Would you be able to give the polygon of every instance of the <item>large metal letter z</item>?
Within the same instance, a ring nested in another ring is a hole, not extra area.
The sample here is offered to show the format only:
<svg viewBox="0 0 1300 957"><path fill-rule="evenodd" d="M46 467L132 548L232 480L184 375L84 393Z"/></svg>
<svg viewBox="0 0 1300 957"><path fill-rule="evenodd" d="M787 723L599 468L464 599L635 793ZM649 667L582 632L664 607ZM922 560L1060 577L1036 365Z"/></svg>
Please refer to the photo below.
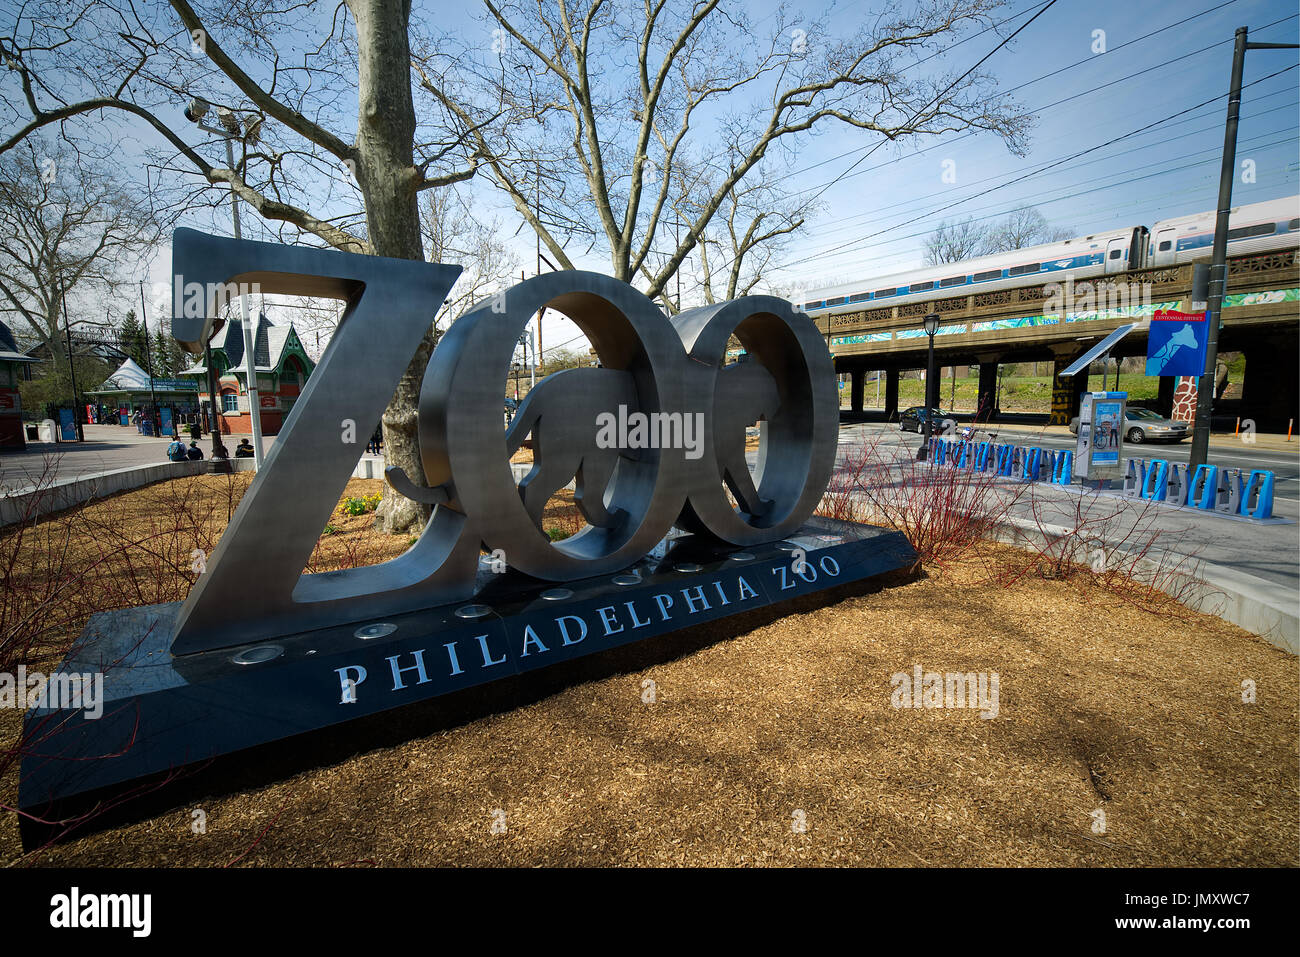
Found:
<svg viewBox="0 0 1300 957"><path fill-rule="evenodd" d="M270 452L178 615L172 646L175 655L207 651L454 600L471 592L478 547L459 543L464 516L440 508L417 544L397 559L374 566L308 576L301 575L322 530L336 506L368 438L462 267L350 254L335 251L232 240L178 228L173 237L173 280L189 291L198 282L208 293L203 315L177 315L173 320L173 336L193 351L201 350L212 326L214 291L229 283L258 284L264 293L338 298L348 302L343 319L277 437ZM356 440L347 442L350 422Z"/></svg>

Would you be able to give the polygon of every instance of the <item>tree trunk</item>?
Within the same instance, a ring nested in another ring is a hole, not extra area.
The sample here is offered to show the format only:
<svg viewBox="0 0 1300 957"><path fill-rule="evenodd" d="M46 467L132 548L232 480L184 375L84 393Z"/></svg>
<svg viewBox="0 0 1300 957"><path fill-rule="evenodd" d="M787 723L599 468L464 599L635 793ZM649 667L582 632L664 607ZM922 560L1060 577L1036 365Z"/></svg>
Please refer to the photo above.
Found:
<svg viewBox="0 0 1300 957"><path fill-rule="evenodd" d="M423 259L413 149L416 122L411 91L409 36L410 2L387 0L347 0L357 25L359 60L359 106L357 179L365 200L368 239L374 255L407 259ZM439 303L430 303L429 330L403 375L382 418L385 464L402 468L413 482L424 485L424 474L419 452L417 421L418 397L424 371L434 344L433 323ZM376 527L391 533L414 532L428 520L430 508L398 495L387 487L376 515Z"/></svg>

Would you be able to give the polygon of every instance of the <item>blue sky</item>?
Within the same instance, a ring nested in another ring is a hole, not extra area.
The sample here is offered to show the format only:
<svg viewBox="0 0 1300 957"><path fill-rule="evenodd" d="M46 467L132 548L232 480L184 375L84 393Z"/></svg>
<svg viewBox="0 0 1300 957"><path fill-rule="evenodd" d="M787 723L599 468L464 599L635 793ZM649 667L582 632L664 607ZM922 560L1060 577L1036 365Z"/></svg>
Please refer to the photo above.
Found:
<svg viewBox="0 0 1300 957"><path fill-rule="evenodd" d="M1048 164L1172 116L1227 91L1235 28L1285 21L1251 35L1259 41L1297 42L1295 3L1238 0L1176 28L1116 50L1121 45L1220 3L1136 3L1058 3L987 64L1005 88L1023 87L1014 95L1032 110L1172 60L1165 66L1040 112L1027 157L1012 157L994 137L951 135L887 157L881 149L865 165L876 169L831 187L824 195L835 214L823 216L788 258L817 258L790 268L789 275L799 281L817 281L816 273L865 277L919 264L922 238L945 217L997 215L1021 205L1034 205L1053 223L1078 235L1215 208L1226 98L1016 184L1003 185ZM1256 183L1234 186L1234 204L1294 195L1297 191L1297 70L1245 89L1238 143L1238 158L1256 160ZM1296 51L1251 51L1246 58L1246 84L1296 63ZM821 142L828 154L863 146L848 134ZM852 155L818 170L822 183L852 163ZM965 46L984 45L968 54L972 62L997 43L986 36ZM1108 54L1092 54L1095 30L1104 30ZM955 162L956 184L942 182L943 160Z"/></svg>
<svg viewBox="0 0 1300 957"><path fill-rule="evenodd" d="M1234 29L1245 24L1256 41L1298 42L1295 0L1168 0L1156 2L1060 0L984 66L1038 118L1027 157L1015 157L991 134L953 134L880 147L845 175L878 140L872 133L832 126L803 145L789 187L821 193L825 209L793 244L774 280L796 288L864 279L920 265L923 238L945 218L996 217L1025 204L1037 207L1052 224L1080 235L1214 208ZM1235 205L1300 194L1300 148L1297 143L1299 69L1249 85L1297 62L1296 51L1252 51L1247 56L1238 157L1255 161L1255 182L1234 185ZM491 31L472 4L438 6L438 25L471 46ZM959 72L993 49L1001 38L987 32L930 64ZM487 185L474 186L476 201L513 233L518 217ZM828 27L846 31L878 4L846 2L831 9ZM1007 30L1025 22L1042 4L1034 0L1013 0L999 17L1025 11ZM534 240L525 231L514 241L521 261L531 274ZM548 321L546 339L553 344L572 335L572 324ZM747 5L758 25L770 20L776 5L765 0ZM579 263L587 269L607 270L608 259L598 251ZM1085 150L1093 152L1040 174L1035 170ZM152 279L166 278L166 254L153 264ZM1104 31L1106 53L1093 53L1098 31ZM1142 40L1138 38L1190 17L1191 21ZM1157 123L1152 129L1103 146L1110 140ZM432 10L417 3L417 17L430 18ZM955 172L956 183L943 182L945 167ZM213 228L207 213L197 227Z"/></svg>

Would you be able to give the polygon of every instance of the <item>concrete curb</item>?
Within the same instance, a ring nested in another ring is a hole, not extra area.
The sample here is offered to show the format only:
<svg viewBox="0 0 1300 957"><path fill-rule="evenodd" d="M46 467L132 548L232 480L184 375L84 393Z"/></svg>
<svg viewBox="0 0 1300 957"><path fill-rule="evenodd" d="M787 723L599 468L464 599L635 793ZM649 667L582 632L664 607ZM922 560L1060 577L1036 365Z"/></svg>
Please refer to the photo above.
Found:
<svg viewBox="0 0 1300 957"><path fill-rule="evenodd" d="M1152 559L1143 558L1136 563L1133 576L1152 585L1162 592L1178 599L1192 609L1219 617L1252 633L1291 654L1300 654L1300 604L1295 593L1283 585L1270 583L1230 567L1196 561L1194 568L1171 571ZM1024 547L1071 539L1074 530L1058 525L1040 524L1032 520L1009 517L993 526L989 537L1008 544ZM1077 561L1087 562L1085 551L1104 546L1103 542L1079 542L1075 545L1079 553L1071 557Z"/></svg>
<svg viewBox="0 0 1300 957"><path fill-rule="evenodd" d="M25 486L5 492L0 498L0 528L34 517L42 517L99 498L174 478L213 473L213 461L206 460L166 462L94 473L52 483L47 486ZM254 468L252 460L229 459L231 471L245 471ZM34 515L27 514L35 501Z"/></svg>
<svg viewBox="0 0 1300 957"><path fill-rule="evenodd" d="M52 483L46 486L27 486L7 492L0 499L0 527L20 522L25 518L40 517L98 498L172 478L201 474L211 470L211 463L204 460L199 461L169 462L112 470ZM34 511L34 515L28 515L29 508Z"/></svg>

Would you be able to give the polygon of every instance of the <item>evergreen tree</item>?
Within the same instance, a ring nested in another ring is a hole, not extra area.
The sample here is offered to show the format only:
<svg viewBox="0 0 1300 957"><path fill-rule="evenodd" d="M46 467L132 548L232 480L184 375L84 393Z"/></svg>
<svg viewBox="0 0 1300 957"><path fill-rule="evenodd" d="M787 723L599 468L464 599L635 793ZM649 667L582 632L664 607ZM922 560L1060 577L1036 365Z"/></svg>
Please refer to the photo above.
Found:
<svg viewBox="0 0 1300 957"><path fill-rule="evenodd" d="M148 369L148 358L146 351L148 333L137 319L135 313L132 309L127 311L119 333L121 347L131 359L144 369Z"/></svg>
<svg viewBox="0 0 1300 957"><path fill-rule="evenodd" d="M172 378L176 371L175 362L176 358L170 337L166 335L160 326L154 337L153 357L154 373L157 378Z"/></svg>

